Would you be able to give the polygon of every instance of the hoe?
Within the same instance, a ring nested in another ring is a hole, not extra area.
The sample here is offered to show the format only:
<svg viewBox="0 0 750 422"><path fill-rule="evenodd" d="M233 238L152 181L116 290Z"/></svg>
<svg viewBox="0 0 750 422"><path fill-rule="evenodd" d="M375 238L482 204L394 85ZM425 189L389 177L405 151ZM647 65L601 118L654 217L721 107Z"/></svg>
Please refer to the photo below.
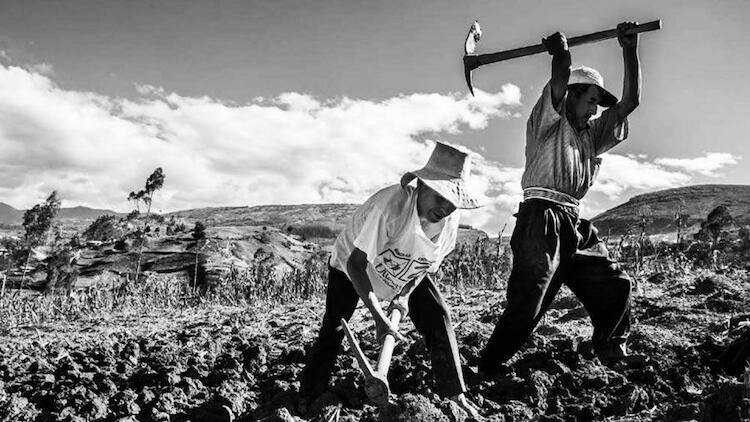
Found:
<svg viewBox="0 0 750 422"><path fill-rule="evenodd" d="M360 348L358 340L344 319L341 319L342 326L349 341L351 349L361 369L365 376L365 391L368 398L378 405L382 406L389 403L390 395L390 390L387 377L396 340L393 335L389 334L385 336L382 346L377 365L377 370L373 371L372 367ZM390 315L390 320L393 326L397 326L401 319L401 312L397 309L393 309Z"/></svg>

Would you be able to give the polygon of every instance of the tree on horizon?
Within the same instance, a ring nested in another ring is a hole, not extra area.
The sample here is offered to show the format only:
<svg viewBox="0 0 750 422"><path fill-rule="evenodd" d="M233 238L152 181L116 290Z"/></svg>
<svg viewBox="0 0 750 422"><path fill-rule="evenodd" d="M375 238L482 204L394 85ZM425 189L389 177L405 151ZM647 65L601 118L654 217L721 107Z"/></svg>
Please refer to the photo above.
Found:
<svg viewBox="0 0 750 422"><path fill-rule="evenodd" d="M21 288L25 283L25 276L33 248L44 242L45 238L52 226L55 218L59 213L61 206L61 201L58 196L57 191L53 191L43 203L37 204L30 209L24 212L22 225L24 228L24 239L27 249L24 267L22 273Z"/></svg>
<svg viewBox="0 0 750 422"><path fill-rule="evenodd" d="M151 175L147 178L144 189L143 189L136 193L132 192L128 195L128 200L134 199L138 204L138 201L143 201L147 208L143 229L141 232L137 263L135 274L135 280L137 280L140 272L143 252L148 223L152 206L153 196L155 192L162 188L164 183L165 177L162 167L157 167Z"/></svg>

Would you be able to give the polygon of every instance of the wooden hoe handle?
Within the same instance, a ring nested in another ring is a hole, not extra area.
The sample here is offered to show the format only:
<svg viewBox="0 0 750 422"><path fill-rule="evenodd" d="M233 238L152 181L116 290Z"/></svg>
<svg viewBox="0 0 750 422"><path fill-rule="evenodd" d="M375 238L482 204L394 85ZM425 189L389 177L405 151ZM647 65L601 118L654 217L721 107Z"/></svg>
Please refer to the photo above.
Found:
<svg viewBox="0 0 750 422"><path fill-rule="evenodd" d="M392 357L393 350L395 346L396 340L394 336L390 334L387 334L384 339L380 355L379 356L377 367L377 371L382 377L386 378L388 373ZM400 322L402 316L399 309L393 309L390 316L390 321L392 325L397 326Z"/></svg>
<svg viewBox="0 0 750 422"><path fill-rule="evenodd" d="M387 379L387 375L391 361L392 355L396 340L394 336L390 334L385 336L378 362L377 371L373 370L368 360L362 351L358 341L345 319L341 319L341 323L344 331L349 341L351 349L361 369L365 376L365 391L368 397L380 406L387 404L390 396L390 391ZM401 319L401 313L398 309L394 309L390 316L390 321L392 325L398 325Z"/></svg>

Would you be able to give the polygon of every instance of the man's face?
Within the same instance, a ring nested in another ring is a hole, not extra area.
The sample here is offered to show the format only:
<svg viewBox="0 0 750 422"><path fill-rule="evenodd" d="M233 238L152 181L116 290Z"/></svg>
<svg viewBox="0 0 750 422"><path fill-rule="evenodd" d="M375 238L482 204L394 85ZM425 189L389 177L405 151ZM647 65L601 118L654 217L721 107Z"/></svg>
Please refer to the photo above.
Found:
<svg viewBox="0 0 750 422"><path fill-rule="evenodd" d="M430 223L435 223L448 216L456 210L456 206L424 183L419 183L418 188L417 209L419 217L427 219Z"/></svg>
<svg viewBox="0 0 750 422"><path fill-rule="evenodd" d="M601 100L601 95L597 86L593 85L588 85L588 89L576 98L575 96L571 96L570 100L567 104L567 111L573 118L578 129L584 128L593 115L597 114L598 106Z"/></svg>

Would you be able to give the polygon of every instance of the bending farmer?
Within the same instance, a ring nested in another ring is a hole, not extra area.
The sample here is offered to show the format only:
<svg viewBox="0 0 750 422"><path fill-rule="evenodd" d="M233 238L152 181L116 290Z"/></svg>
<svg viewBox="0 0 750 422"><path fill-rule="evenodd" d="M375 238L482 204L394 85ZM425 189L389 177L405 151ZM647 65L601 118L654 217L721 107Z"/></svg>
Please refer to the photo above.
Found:
<svg viewBox="0 0 750 422"><path fill-rule="evenodd" d="M478 208L477 200L467 193L466 184L470 167L470 159L464 152L438 142L425 168L404 174L400 183L383 189L373 195L356 211L336 240L330 262L325 312L319 335L310 352L301 377L301 393L304 401L313 398L326 389L344 336L340 319L350 320L360 298L373 315L379 342L387 333L403 339L381 308L380 301L391 301L391 306L400 309L403 315L409 314L418 332L423 336L431 356L437 391L440 395L450 398L470 413L476 415L476 409L464 395L466 389L461 370L457 344L448 308L435 284L428 274L436 272L444 257L455 248L460 216L453 212L458 208ZM408 184L417 178L416 188Z"/></svg>

